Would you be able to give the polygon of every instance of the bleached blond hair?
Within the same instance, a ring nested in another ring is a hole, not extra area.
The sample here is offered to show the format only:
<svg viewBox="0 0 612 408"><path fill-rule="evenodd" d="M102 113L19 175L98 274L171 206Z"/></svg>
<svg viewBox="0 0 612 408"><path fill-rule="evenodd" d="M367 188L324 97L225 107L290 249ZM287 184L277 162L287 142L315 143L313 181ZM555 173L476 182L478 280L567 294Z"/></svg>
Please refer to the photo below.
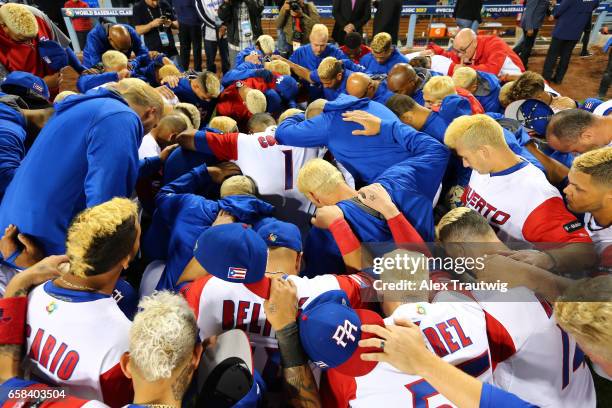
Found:
<svg viewBox="0 0 612 408"><path fill-rule="evenodd" d="M379 53L383 53L388 52L392 45L392 39L391 35L385 32L380 32L374 36L370 45L373 52Z"/></svg>
<svg viewBox="0 0 612 408"><path fill-rule="evenodd" d="M305 112L305 117L306 119L310 119L322 113L327 102L327 100L325 99L320 98L315 100L308 105Z"/></svg>
<svg viewBox="0 0 612 408"><path fill-rule="evenodd" d="M171 64L166 64L168 65L163 65L159 70L158 75L160 80L161 80L169 76L175 76L179 77L181 76L181 72L179 70L176 66Z"/></svg>
<svg viewBox="0 0 612 408"><path fill-rule="evenodd" d="M130 360L146 381L151 382L170 378L175 370L185 364L193 354L198 331L195 315L184 298L180 295L165 291L155 293L141 299L138 305L140 310L135 317L129 333L129 346Z"/></svg>
<svg viewBox="0 0 612 408"><path fill-rule="evenodd" d="M275 42L273 38L269 35L264 34L258 37L256 42L259 46L263 53L267 55L271 55L275 50Z"/></svg>
<svg viewBox="0 0 612 408"><path fill-rule="evenodd" d="M195 105L189 103L181 102L174 106L174 110L179 113L183 114L189 119L191 127L195 129L199 129L201 122L201 113Z"/></svg>
<svg viewBox="0 0 612 408"><path fill-rule="evenodd" d="M559 326L575 338L583 349L600 355L608 361L612 362L612 312L612 276L604 275L589 279L585 279L572 284L554 304L554 316Z"/></svg>
<svg viewBox="0 0 612 408"><path fill-rule="evenodd" d="M612 188L612 147L603 147L579 155L573 162L572 167L576 170L589 175L594 182L604 187Z"/></svg>
<svg viewBox="0 0 612 408"><path fill-rule="evenodd" d="M463 88L467 90L471 87L477 82L478 78L477 71L470 67L461 67L453 71L452 79L455 86Z"/></svg>
<svg viewBox="0 0 612 408"><path fill-rule="evenodd" d="M200 84L208 94L215 98L220 94L221 85L219 80L215 74L211 72L206 71L198 74L197 79Z"/></svg>
<svg viewBox="0 0 612 408"><path fill-rule="evenodd" d="M220 195L222 198L224 197L236 195L257 195L257 187L252 179L249 177L241 175L237 175L231 177L227 179L221 184L220 191Z"/></svg>
<svg viewBox="0 0 612 408"><path fill-rule="evenodd" d="M102 62L105 69L110 70L114 70L118 71L127 68L128 60L125 54L115 50L108 50L102 54Z"/></svg>
<svg viewBox="0 0 612 408"><path fill-rule="evenodd" d="M278 120L278 124L282 123L283 121L289 117L293 116L297 114L304 113L302 110L295 108L290 108L286 110L279 116Z"/></svg>
<svg viewBox="0 0 612 408"><path fill-rule="evenodd" d="M457 118L449 125L445 133L444 142L450 149L456 149L458 142L461 141L467 149L472 149L484 145L499 147L507 146L504 136L503 129L494 119L484 114L478 114L469 116L465 115Z"/></svg>
<svg viewBox="0 0 612 408"><path fill-rule="evenodd" d="M266 111L267 105L267 101L265 95L259 90L255 89L251 89L246 93L245 104L248 111L252 114L262 113Z"/></svg>
<svg viewBox="0 0 612 408"><path fill-rule="evenodd" d="M447 96L456 94L455 85L451 77L447 76L435 76L428 80L425 84L423 88L423 93L427 93L431 98L436 100L441 101Z"/></svg>
<svg viewBox="0 0 612 408"><path fill-rule="evenodd" d="M75 95L79 94L73 91L66 90L57 94L53 102L56 103L63 101L65 98L71 95Z"/></svg>
<svg viewBox="0 0 612 408"><path fill-rule="evenodd" d="M209 123L209 127L220 130L224 133L228 133L237 132L238 128L237 123L233 118L226 116L215 116Z"/></svg>
<svg viewBox="0 0 612 408"><path fill-rule="evenodd" d="M327 57L322 60L317 69L317 72L320 79L325 80L330 80L334 78L343 71L343 63L339 60L334 57Z"/></svg>
<svg viewBox="0 0 612 408"><path fill-rule="evenodd" d="M158 113L162 115L164 111L164 101L160 94L155 89L145 82L137 78L125 78L118 82L118 89L121 95L129 102L142 107L150 107L155 108Z"/></svg>
<svg viewBox="0 0 612 408"><path fill-rule="evenodd" d="M465 242L467 237L478 239L480 237L484 238L495 234L485 218L477 212L467 207L458 207L451 210L442 217L436 227L436 238L442 242Z"/></svg>
<svg viewBox="0 0 612 408"><path fill-rule="evenodd" d="M512 89L514 85L515 81L510 81L505 84L500 88L500 92L498 98L500 103L502 107L506 107L512 102L511 95Z"/></svg>
<svg viewBox="0 0 612 408"><path fill-rule="evenodd" d="M340 184L345 183L342 173L332 164L322 159L317 158L309 161L301 168L298 174L297 182L298 190L305 195L308 193L328 194L336 190Z"/></svg>
<svg viewBox="0 0 612 408"><path fill-rule="evenodd" d="M136 227L138 218L137 207L133 201L125 198L115 198L109 201L87 209L78 214L73 220L68 230L66 244L66 253L70 262L70 271L73 275L82 277L91 276L107 272L132 252L136 238Z"/></svg>
<svg viewBox="0 0 612 408"><path fill-rule="evenodd" d="M0 6L0 21L12 32L22 37L30 39L36 37L39 29L37 21L35 17L27 7L21 4L8 3Z"/></svg>
<svg viewBox="0 0 612 408"><path fill-rule="evenodd" d="M272 60L274 61L265 62L264 64L264 68L268 70L276 73L280 75L291 75L291 72L289 64L288 65L285 61L279 60Z"/></svg>
<svg viewBox="0 0 612 408"><path fill-rule="evenodd" d="M310 37L317 36L324 36L328 38L329 36L329 31L327 27L323 24L318 23L312 26Z"/></svg>

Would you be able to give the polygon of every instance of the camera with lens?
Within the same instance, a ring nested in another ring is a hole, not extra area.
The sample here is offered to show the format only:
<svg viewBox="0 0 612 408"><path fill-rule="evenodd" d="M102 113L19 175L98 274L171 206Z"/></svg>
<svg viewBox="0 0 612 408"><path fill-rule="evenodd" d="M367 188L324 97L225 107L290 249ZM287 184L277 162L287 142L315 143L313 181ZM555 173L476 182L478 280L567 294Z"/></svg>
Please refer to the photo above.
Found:
<svg viewBox="0 0 612 408"><path fill-rule="evenodd" d="M300 12L302 9L299 0L290 0L289 2L290 10L296 12Z"/></svg>
<svg viewBox="0 0 612 408"><path fill-rule="evenodd" d="M293 34L293 39L291 39L295 42L297 42L301 43L304 38L304 33L300 31L294 31Z"/></svg>

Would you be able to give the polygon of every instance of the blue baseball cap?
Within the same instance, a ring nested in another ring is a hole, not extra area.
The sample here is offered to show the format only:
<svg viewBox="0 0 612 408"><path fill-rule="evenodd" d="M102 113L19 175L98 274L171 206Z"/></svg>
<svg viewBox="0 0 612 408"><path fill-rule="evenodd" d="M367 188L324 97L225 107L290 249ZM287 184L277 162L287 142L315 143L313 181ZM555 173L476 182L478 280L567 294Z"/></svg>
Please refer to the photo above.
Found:
<svg viewBox="0 0 612 408"><path fill-rule="evenodd" d="M45 62L53 71L57 72L69 64L68 57L66 50L58 43L50 40L40 41L38 45L38 50L41 57Z"/></svg>
<svg viewBox="0 0 612 408"><path fill-rule="evenodd" d="M276 90L283 100L287 102L292 102L296 99L298 92L298 85L296 80L290 75L284 75L276 78Z"/></svg>
<svg viewBox="0 0 612 408"><path fill-rule="evenodd" d="M370 338L375 336L362 332L360 327L364 324L370 324L384 326L384 322L381 316L372 311L364 309L352 309L345 292L341 290L331 290L320 295L307 304L298 318L299 332L302 345L311 360L318 366L322 368L334 369L341 373L352 377L356 377L365 375L374 369L377 362L361 360L360 354L380 350L376 348L367 348L359 347L358 342L362 339Z"/></svg>
<svg viewBox="0 0 612 408"><path fill-rule="evenodd" d="M527 128L533 130L543 137L546 133L546 129L549 122L554 113L550 106L536 99L527 99L513 102L507 106L504 114L507 118L517 120Z"/></svg>
<svg viewBox="0 0 612 408"><path fill-rule="evenodd" d="M222 280L233 283L240 283L244 284L255 293L266 299L269 295L270 280L265 276L267 261L268 249L263 239L252 229L248 225L240 223L231 223L211 227L205 230L198 239L194 248L194 257L208 273Z"/></svg>
<svg viewBox="0 0 612 408"><path fill-rule="evenodd" d="M296 225L289 223L276 220L267 223L260 227L258 231L259 236L264 240L268 247L283 247L291 249L297 252L302 252L302 244L301 235L299 229Z"/></svg>
<svg viewBox="0 0 612 408"><path fill-rule="evenodd" d="M43 79L27 72L19 71L13 71L6 76L4 80L0 85L1 90L6 93L20 96L25 98L32 97L37 97L48 101L50 97L49 89Z"/></svg>
<svg viewBox="0 0 612 408"><path fill-rule="evenodd" d="M580 109L588 111L592 113L597 107L603 103L603 101L599 99L595 98L587 98L584 102L580 107Z"/></svg>

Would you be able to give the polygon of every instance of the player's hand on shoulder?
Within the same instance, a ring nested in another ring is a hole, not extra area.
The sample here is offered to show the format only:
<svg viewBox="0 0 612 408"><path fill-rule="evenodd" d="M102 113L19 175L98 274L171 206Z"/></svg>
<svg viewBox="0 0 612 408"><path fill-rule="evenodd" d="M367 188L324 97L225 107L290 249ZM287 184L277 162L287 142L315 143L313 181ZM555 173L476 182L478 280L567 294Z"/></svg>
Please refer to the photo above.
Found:
<svg viewBox="0 0 612 408"><path fill-rule="evenodd" d="M208 167L208 173L213 181L218 184L222 184L224 180L232 176L238 175L242 174L240 168L235 164L231 162L222 162L214 166Z"/></svg>
<svg viewBox="0 0 612 408"><path fill-rule="evenodd" d="M179 144L173 144L166 147L160 152L159 157L163 164L166 160L167 160L170 155L175 149L179 147Z"/></svg>
<svg viewBox="0 0 612 408"><path fill-rule="evenodd" d="M5 294L4 298L26 296L30 289L49 280L61 275L60 269L70 261L66 255L53 255L43 259L32 266L16 275L9 283L6 288Z"/></svg>
<svg viewBox="0 0 612 408"><path fill-rule="evenodd" d="M360 188L358 195L358 199L367 206L379 212L387 219L391 219L400 214L400 212L388 193L380 183L376 183Z"/></svg>
<svg viewBox="0 0 612 408"><path fill-rule="evenodd" d="M330 206L321 207L317 209L315 215L311 220L312 225L319 228L324 229L328 229L331 224L338 219L344 218L344 215L341 209L338 206L334 205Z"/></svg>
<svg viewBox="0 0 612 408"><path fill-rule="evenodd" d="M180 145L182 148L193 151L196 151L195 142L195 136L198 131L197 129L190 129L182 132L176 136L174 142Z"/></svg>
<svg viewBox="0 0 612 408"><path fill-rule="evenodd" d="M297 288L293 282L279 277L276 277L271 280L270 297L264 303L264 309L266 316L272 327L276 332L289 324L295 321L297 315L298 309Z"/></svg>
<svg viewBox="0 0 612 408"><path fill-rule="evenodd" d="M344 121L357 123L365 128L361 130L356 130L352 131L352 135L372 136L380 134L381 124L381 119L367 112L359 110L344 112L342 115Z"/></svg>
<svg viewBox="0 0 612 408"><path fill-rule="evenodd" d="M180 78L178 76L170 75L165 77L159 82L163 85L166 84L172 88L174 88L179 85L179 80Z"/></svg>
<svg viewBox="0 0 612 408"><path fill-rule="evenodd" d="M362 360L369 361L381 361L389 363L399 370L408 374L417 375L423 367L425 359L435 357L426 347L420 329L412 321L401 319L396 319L393 325L383 327L376 325L363 325L361 328L364 333L368 333L377 336L371 338L359 341L359 347L370 347L375 349L373 352L361 354Z"/></svg>

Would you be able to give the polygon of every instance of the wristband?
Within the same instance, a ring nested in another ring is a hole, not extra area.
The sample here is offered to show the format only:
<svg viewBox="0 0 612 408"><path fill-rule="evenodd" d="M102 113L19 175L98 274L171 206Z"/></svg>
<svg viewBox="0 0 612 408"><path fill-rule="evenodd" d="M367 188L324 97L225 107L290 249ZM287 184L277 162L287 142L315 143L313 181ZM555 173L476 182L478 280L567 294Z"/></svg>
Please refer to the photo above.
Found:
<svg viewBox="0 0 612 408"><path fill-rule="evenodd" d="M308 360L303 350L300 342L298 326L296 322L292 322L275 333L278 341L279 349L281 356L282 364L283 368L289 368L306 365Z"/></svg>
<svg viewBox="0 0 612 408"><path fill-rule="evenodd" d="M24 296L0 299L0 345L23 345L25 338L25 320L27 312L27 304L28 298Z"/></svg>
<svg viewBox="0 0 612 408"><path fill-rule="evenodd" d="M331 223L328 229L331 233L343 256L356 250L360 248L361 244L360 242L354 234L346 220L342 218L339 218Z"/></svg>

